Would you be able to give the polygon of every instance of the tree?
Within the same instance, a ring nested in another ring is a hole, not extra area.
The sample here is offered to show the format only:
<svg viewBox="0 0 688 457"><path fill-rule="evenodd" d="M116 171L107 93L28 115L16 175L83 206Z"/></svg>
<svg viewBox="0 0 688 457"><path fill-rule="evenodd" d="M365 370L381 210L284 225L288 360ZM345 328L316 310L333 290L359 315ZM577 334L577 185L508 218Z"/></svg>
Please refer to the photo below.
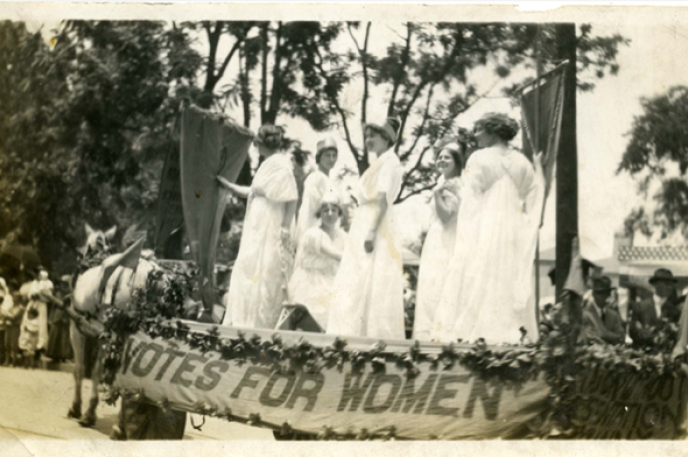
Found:
<svg viewBox="0 0 688 457"><path fill-rule="evenodd" d="M157 201L157 188L162 161L173 141L170 132L182 97L195 97L194 83L202 58L191 48L191 40L187 33L155 22L66 22L55 34L50 46L44 42L41 33L29 33L21 23L2 23L3 32L15 40L5 48L18 50L2 54L0 65L11 65L10 85L3 87L1 96L9 101L10 110L1 112L0 127L6 134L0 138L0 187L3 197L0 208L9 218L0 235L8 240L36 245L45 259L73 260L79 232L85 221L102 228L115 224L123 228L142 219Z"/></svg>
<svg viewBox="0 0 688 457"><path fill-rule="evenodd" d="M626 230L631 233L637 230L649 237L658 229L662 239L674 233L679 233L685 237L688 233L688 184L685 179L688 168L688 86L673 86L666 93L650 98L640 98L643 114L635 117L629 134L630 139L616 173L627 172L637 180L640 194L648 197L655 183L659 183L659 188L652 196L655 208L651 210L640 207L633 210L626 220ZM676 176L670 177L671 168L676 168Z"/></svg>
<svg viewBox="0 0 688 457"><path fill-rule="evenodd" d="M332 65L324 58L319 69L328 89L325 93L333 107L350 149L357 162L360 174L368 167L367 151L354 144L349 125L352 114L343 109L340 99L346 85L356 77L363 84L360 122L365 125L371 85L383 89L387 96L387 115L400 117L401 123L400 136L406 136L394 147L407 168L398 201L402 201L433 186L433 168L426 162L426 156L436 141L446 135L456 134L456 118L482 97L471 77L473 71L486 67L493 68L495 84L510 75L512 69L520 65L533 67L535 40L540 40L544 60L549 67L559 63L555 25L515 24L442 23L406 23L398 42L391 43L383 57L372 56L367 49L372 25L367 22L361 38L361 23L349 22L346 26L355 49L347 54L349 61L358 65L360 71L344 74L336 68L328 70L326 64ZM578 82L579 90L593 90L595 79L603 77L606 73L615 74L619 71L616 58L619 46L629 42L621 36L593 37L591 26L582 25L577 42L580 78ZM504 92L506 96L513 96L515 89L526 81L519 81Z"/></svg>

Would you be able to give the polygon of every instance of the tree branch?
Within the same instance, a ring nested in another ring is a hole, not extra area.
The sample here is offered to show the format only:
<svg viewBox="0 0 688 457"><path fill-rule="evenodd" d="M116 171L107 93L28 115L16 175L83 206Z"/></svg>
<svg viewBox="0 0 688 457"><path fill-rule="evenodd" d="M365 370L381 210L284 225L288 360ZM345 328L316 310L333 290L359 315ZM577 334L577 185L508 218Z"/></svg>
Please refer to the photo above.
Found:
<svg viewBox="0 0 688 457"><path fill-rule="evenodd" d="M369 97L369 87L368 64L368 54L367 52L372 22L367 22L363 48L360 47L358 42L353 33L350 24L347 24L348 31L355 45L360 57L362 67L363 83L363 93L361 105L361 125L366 125L367 121L367 104ZM364 140L363 145L363 155L367 157L367 148Z"/></svg>
<svg viewBox="0 0 688 457"><path fill-rule="evenodd" d="M325 92L329 100L334 106L342 121L343 128L344 128L346 141L357 163L360 172L364 171L367 166L367 154L360 154L358 148L353 143L347 119L347 114L340 104L337 98ZM315 45L315 54L318 59L314 59L314 63L322 78L329 82L329 76L323 66L323 59L319 49Z"/></svg>
<svg viewBox="0 0 688 457"><path fill-rule="evenodd" d="M407 31L407 35L405 41L405 47L401 57L401 67L397 75L394 79L393 88L388 107L387 114L388 116L392 116L394 112L394 107L398 90L406 70L406 68L410 59L410 52L412 32L412 28L410 23L406 23Z"/></svg>
<svg viewBox="0 0 688 457"><path fill-rule="evenodd" d="M419 189L414 190L403 196L401 196L401 192L403 191L403 186L401 190L400 188L400 193L398 198L396 199L395 204L396 204L400 203L413 196L421 193L427 190L429 190L433 188L435 184L434 183L423 187Z"/></svg>
<svg viewBox="0 0 688 457"><path fill-rule="evenodd" d="M237 36L237 40L232 47L230 51L225 58L218 71L216 75L217 80L221 79L224 74L229 63L233 57L236 52L242 44L245 37L239 38Z"/></svg>
<svg viewBox="0 0 688 457"><path fill-rule="evenodd" d="M270 104L268 110L267 122L275 123L281 99L281 91L282 83L280 74L281 70L282 50L282 29L283 25L281 21L279 21L276 33L276 43L274 53L274 61L272 73L272 88L270 96Z"/></svg>
<svg viewBox="0 0 688 457"><path fill-rule="evenodd" d="M261 62L261 95L260 99L261 121L262 124L266 123L266 119L267 115L266 111L267 97L267 68L268 46L268 34L269 22L266 22L263 26L261 30L262 57Z"/></svg>
<svg viewBox="0 0 688 457"><path fill-rule="evenodd" d="M430 117L429 112L431 102L434 91L435 84L432 84L428 92L426 103L421 124L418 132L412 145L405 153L400 155L400 160L403 161L407 160L411 155L416 147L420 139L424 132L425 125Z"/></svg>
<svg viewBox="0 0 688 457"><path fill-rule="evenodd" d="M399 195L409 186L408 177L414 172L419 170L421 165L422 165L422 161L425 155L432 147L432 145L428 145L423 148L419 156L412 168L406 173L405 173L400 190Z"/></svg>
<svg viewBox="0 0 688 457"><path fill-rule="evenodd" d="M401 119L401 123L398 134L398 138L400 139L404 131L407 119L409 115L410 111L423 90L428 83L428 81L422 81L415 89L411 99L404 110ZM394 151L398 153L401 143L400 141L397 141Z"/></svg>
<svg viewBox="0 0 688 457"><path fill-rule="evenodd" d="M209 23L205 22L203 24L206 31L209 44L209 53L206 65L206 79L204 89L207 92L212 90L216 83L215 76L215 72L216 56L218 47L219 37L218 28L212 30Z"/></svg>

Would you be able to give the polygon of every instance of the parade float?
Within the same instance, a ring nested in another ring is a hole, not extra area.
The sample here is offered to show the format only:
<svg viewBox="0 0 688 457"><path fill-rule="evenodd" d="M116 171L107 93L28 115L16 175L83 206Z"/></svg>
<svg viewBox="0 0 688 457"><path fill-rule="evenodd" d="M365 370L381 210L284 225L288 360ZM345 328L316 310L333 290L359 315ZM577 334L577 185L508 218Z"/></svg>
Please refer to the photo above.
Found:
<svg viewBox="0 0 688 457"><path fill-rule="evenodd" d="M111 307L98 320L71 312L83 332L100 336L103 379L109 403L121 398L136 405L147 405L163 415L174 410L274 429L277 437L364 440L422 440L560 438L597 439L677 439L685 436L688 367L683 355L688 339L687 315L682 316L680 328L663 335L656 349L641 350L622 345L576 345L581 319L584 284L576 247L566 254L568 275L562 281L554 328L546 335L525 335L521 345L487 345L484 341L441 344L404 340L379 341L367 338L338 336L308 331L307 314L295 304L286 306L280 330L220 327L212 306L218 303L214 280L215 249L226 195L214 178L218 175L234 182L246 158L252 133L230 121L187 105L181 115L181 150L164 166L160 210L156 247L170 244L182 221L198 273L197 292L203 304L203 312L190 318L184 297L184 275L168 281L164 292L157 297L140 290L126 308ZM524 153L544 148L550 157L545 170L551 178L565 106L565 64L535 80L539 90L523 91ZM124 427L129 416L123 413L120 418ZM156 255L169 259L162 248ZM166 260L167 264L184 263L179 260Z"/></svg>

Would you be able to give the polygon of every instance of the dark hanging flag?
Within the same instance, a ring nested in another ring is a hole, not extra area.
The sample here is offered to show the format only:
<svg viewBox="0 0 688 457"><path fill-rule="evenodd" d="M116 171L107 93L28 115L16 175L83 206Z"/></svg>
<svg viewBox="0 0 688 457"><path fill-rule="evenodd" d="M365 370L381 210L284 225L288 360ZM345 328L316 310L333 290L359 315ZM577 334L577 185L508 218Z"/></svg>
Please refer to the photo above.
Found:
<svg viewBox="0 0 688 457"><path fill-rule="evenodd" d="M221 187L216 178L219 175L231 182L235 182L248 155L248 150L254 134L249 130L219 115L191 106L183 110L181 120L181 192L184 222L192 256L197 263L200 275L200 289L205 309L212 309L212 305L217 303L215 288L214 267L221 220L225 209L227 190Z"/></svg>
<svg viewBox="0 0 688 457"><path fill-rule="evenodd" d="M549 193L559 144L564 106L564 85L566 65L561 65L541 77L539 86L540 108L538 125L539 129L535 129L537 113L536 115L538 82L528 85L523 92L520 101L522 113L522 126L524 135L523 144L523 151L528 157L532 157L537 147L543 152L543 169L545 176L545 201ZM538 132L539 142L535 138L536 131Z"/></svg>
<svg viewBox="0 0 688 457"><path fill-rule="evenodd" d="M155 250L156 257L160 259L167 259L182 260L182 236L184 223L181 196L180 171L180 157L178 145L174 145L169 151L162 170L158 201L158 210L156 219ZM175 141L179 136L178 125L174 125L171 134Z"/></svg>

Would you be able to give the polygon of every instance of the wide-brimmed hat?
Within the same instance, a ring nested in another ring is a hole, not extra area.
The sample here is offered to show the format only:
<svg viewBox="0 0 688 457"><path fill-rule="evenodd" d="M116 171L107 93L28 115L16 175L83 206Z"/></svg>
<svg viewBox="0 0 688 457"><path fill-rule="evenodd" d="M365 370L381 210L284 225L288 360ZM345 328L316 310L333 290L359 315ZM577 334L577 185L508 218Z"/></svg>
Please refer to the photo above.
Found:
<svg viewBox="0 0 688 457"><path fill-rule="evenodd" d="M607 276L599 276L601 277L596 277L591 280L593 284L592 289L595 292L604 292L609 291L615 289L610 278Z"/></svg>
<svg viewBox="0 0 688 457"><path fill-rule="evenodd" d="M365 125L365 129L370 128L383 134L391 143L397 142L398 130L401 124L399 119L390 117L385 120L384 124L380 125L380 124L369 123Z"/></svg>
<svg viewBox="0 0 688 457"><path fill-rule="evenodd" d="M331 137L322 140L317 143L317 149L316 154L319 154L323 151L329 149L333 149L336 151L338 150L336 141L332 138Z"/></svg>
<svg viewBox="0 0 688 457"><path fill-rule="evenodd" d="M331 189L324 194L319 203L319 208L326 204L341 206L341 199L338 193Z"/></svg>
<svg viewBox="0 0 688 457"><path fill-rule="evenodd" d="M664 268L660 268L655 271L653 276L649 279L649 283L652 284L661 281L676 283L677 279L673 275L673 273L668 269Z"/></svg>
<svg viewBox="0 0 688 457"><path fill-rule="evenodd" d="M331 189L320 199L316 213L316 217L321 217L321 211L324 205L331 205L337 207L339 211L339 215L343 214L342 213L342 205L340 196L337 192Z"/></svg>
<svg viewBox="0 0 688 457"><path fill-rule="evenodd" d="M337 142L332 138L327 138L322 140L317 143L317 149L316 153L315 158L316 163L319 163L320 158L325 151L331 149L338 153Z"/></svg>

